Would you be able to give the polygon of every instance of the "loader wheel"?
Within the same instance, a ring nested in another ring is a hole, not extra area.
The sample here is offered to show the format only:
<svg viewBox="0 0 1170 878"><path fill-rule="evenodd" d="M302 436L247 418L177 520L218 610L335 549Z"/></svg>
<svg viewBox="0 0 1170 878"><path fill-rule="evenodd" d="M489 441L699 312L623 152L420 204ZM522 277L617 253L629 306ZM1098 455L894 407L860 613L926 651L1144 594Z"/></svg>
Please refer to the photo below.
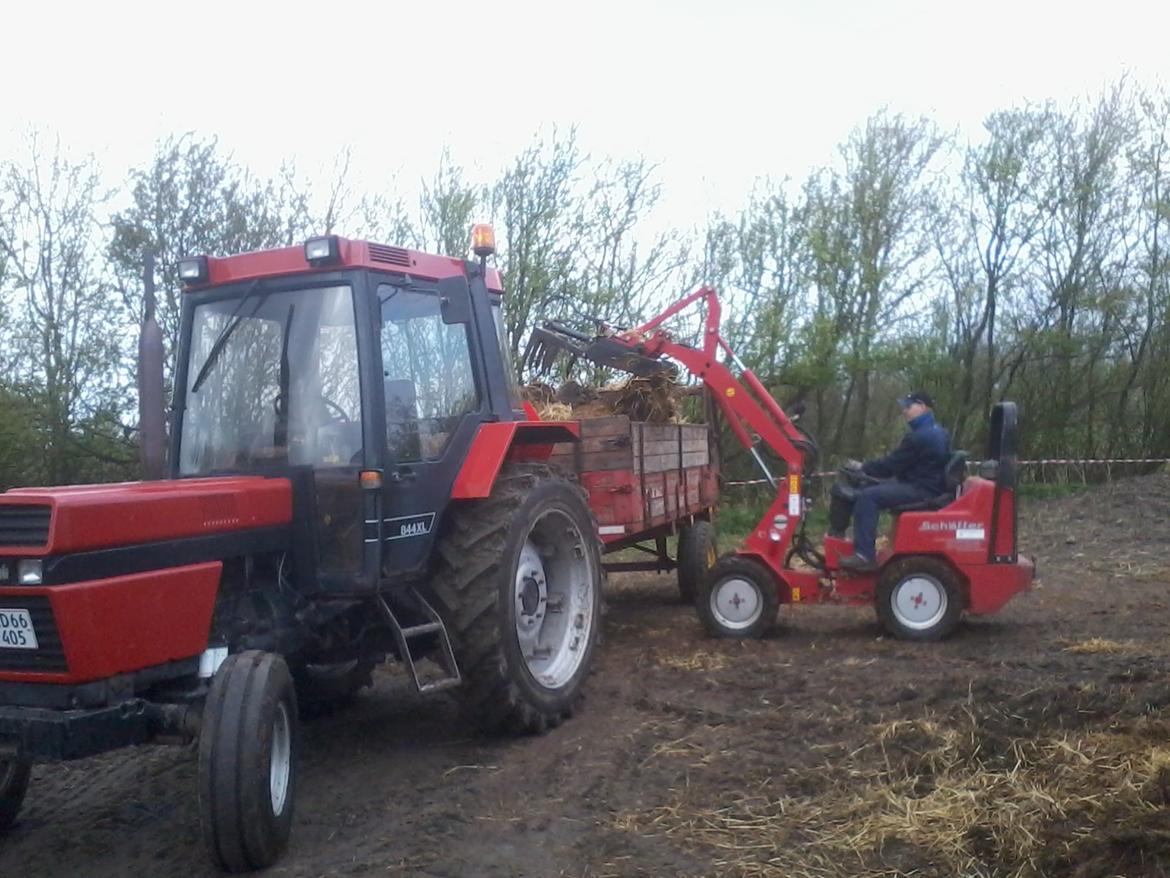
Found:
<svg viewBox="0 0 1170 878"><path fill-rule="evenodd" d="M372 684L372 672L375 665L372 661L355 661L332 664L307 664L295 667L292 673L296 689L298 705L302 716L317 716L348 704L361 689Z"/></svg>
<svg viewBox="0 0 1170 878"><path fill-rule="evenodd" d="M699 617L708 633L715 637L746 639L762 637L775 627L779 606L778 587L774 576L763 564L751 558L731 552L719 559L697 591L695 604Z"/></svg>
<svg viewBox="0 0 1170 878"><path fill-rule="evenodd" d="M0 833L4 832L13 825L22 805L28 785L31 766L28 761L15 759L0 760Z"/></svg>
<svg viewBox="0 0 1170 878"><path fill-rule="evenodd" d="M199 794L202 829L209 853L219 867L230 872L250 871L272 865L286 849L292 822L298 737L297 701L293 682L283 659L271 653L251 651L229 656L213 678L204 708L199 741Z"/></svg>
<svg viewBox="0 0 1170 878"><path fill-rule="evenodd" d="M677 575L680 598L687 604L694 603L696 594L709 572L717 562L718 556L715 527L710 521L700 520L680 531L677 555Z"/></svg>
<svg viewBox="0 0 1170 878"><path fill-rule="evenodd" d="M602 578L596 522L579 485L557 469L543 464L508 464L500 471L489 499L455 507L437 544L438 571L431 585L446 622L464 682L461 692L464 715L484 731L540 732L558 724L573 711L591 666L600 626Z"/></svg>
<svg viewBox="0 0 1170 878"><path fill-rule="evenodd" d="M959 622L964 606L962 583L953 569L941 560L930 557L909 557L890 564L882 573L877 586L875 610L880 623L887 632L898 639L917 641L935 641L943 639L953 631Z"/></svg>

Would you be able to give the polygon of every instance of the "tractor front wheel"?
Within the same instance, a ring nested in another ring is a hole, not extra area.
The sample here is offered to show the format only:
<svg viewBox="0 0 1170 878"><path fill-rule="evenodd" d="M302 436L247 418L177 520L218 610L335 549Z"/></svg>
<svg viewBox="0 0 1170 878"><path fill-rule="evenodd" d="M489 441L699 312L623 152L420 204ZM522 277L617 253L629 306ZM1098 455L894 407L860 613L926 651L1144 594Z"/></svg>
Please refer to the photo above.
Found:
<svg viewBox="0 0 1170 878"><path fill-rule="evenodd" d="M709 572L717 564L718 556L715 527L710 521L699 520L680 530L677 554L677 577L680 596L684 603L693 603L696 595Z"/></svg>
<svg viewBox="0 0 1170 878"><path fill-rule="evenodd" d="M292 824L298 732L297 701L293 682L283 658L272 653L250 651L228 656L213 678L204 708L199 741L199 798L204 840L215 863L226 872L245 872L273 865L286 848Z"/></svg>
<svg viewBox="0 0 1170 878"><path fill-rule="evenodd" d="M489 498L455 508L437 545L438 569L431 586L440 604L464 680L461 705L467 718L485 731L540 732L559 723L573 711L591 666L600 627L602 576L596 523L580 485L556 469L542 464L508 464L501 470Z"/></svg>
<svg viewBox="0 0 1170 878"><path fill-rule="evenodd" d="M15 821L23 802L29 781L31 764L24 760L13 758L0 761L0 833L6 831Z"/></svg>
<svg viewBox="0 0 1170 878"><path fill-rule="evenodd" d="M697 591L695 604L699 617L708 633L717 637L742 639L762 637L775 627L779 608L778 587L774 576L762 563L749 557L731 553L720 558Z"/></svg>
<svg viewBox="0 0 1170 878"><path fill-rule="evenodd" d="M964 607L962 583L954 570L943 561L932 557L909 557L894 562L883 571L877 586L875 607L878 619L885 630L898 639L914 641L938 641L949 635L959 623Z"/></svg>

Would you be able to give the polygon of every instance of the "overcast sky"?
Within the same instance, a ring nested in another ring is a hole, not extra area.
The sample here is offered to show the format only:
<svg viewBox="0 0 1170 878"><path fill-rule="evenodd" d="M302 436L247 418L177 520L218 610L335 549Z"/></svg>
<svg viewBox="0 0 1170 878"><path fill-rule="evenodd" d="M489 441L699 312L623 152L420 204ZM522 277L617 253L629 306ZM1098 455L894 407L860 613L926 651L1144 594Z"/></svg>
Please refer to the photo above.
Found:
<svg viewBox="0 0 1170 878"><path fill-rule="evenodd" d="M797 177L834 159L835 146L883 104L976 137L985 114L1029 100L1069 101L1098 91L1124 74L1147 86L1170 83L1170 2L1149 2L877 0L598 2L571 3L482 0L476 2L156 3L18 3L6 7L0 69L5 104L0 120L0 156L11 157L29 128L58 133L68 149L97 154L113 186L121 183L127 168L148 161L155 141L171 131L215 135L239 160L261 173L271 173L283 158L295 158L303 172L325 174L339 148L352 146L356 189L381 189L395 176L410 196L419 177L432 173L444 145L473 176L488 179L540 129L577 124L582 144L595 155L645 156L659 163L665 209L680 228L699 223L711 209L736 210L758 176Z"/></svg>

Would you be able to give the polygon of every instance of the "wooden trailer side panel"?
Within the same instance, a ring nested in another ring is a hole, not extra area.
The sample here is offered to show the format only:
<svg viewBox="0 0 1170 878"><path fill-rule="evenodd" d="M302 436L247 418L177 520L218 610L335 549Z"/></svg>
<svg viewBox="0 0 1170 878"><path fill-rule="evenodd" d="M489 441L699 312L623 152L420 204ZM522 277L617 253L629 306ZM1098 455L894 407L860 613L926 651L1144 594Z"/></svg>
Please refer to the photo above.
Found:
<svg viewBox="0 0 1170 878"><path fill-rule="evenodd" d="M580 420L580 441L576 443L562 443L555 446L548 461L571 471L579 473L602 471L632 470L634 466L633 449L631 438L631 423L625 415Z"/></svg>
<svg viewBox="0 0 1170 878"><path fill-rule="evenodd" d="M718 503L718 470L711 458L708 426L700 424L652 424L631 421L625 416L580 420L580 442L557 445L549 461L577 473L598 521L600 537L607 543L628 542L639 533L672 529L676 524L705 513Z"/></svg>

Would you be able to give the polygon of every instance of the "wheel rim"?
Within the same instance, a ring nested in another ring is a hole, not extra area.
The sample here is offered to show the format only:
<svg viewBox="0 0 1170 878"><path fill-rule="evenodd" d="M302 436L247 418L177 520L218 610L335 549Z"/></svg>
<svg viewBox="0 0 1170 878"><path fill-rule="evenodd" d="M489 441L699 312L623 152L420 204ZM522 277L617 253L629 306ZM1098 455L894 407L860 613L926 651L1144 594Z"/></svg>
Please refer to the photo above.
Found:
<svg viewBox="0 0 1170 878"><path fill-rule="evenodd" d="M559 689L571 680L584 662L593 627L595 602L593 556L580 529L566 511L555 509L546 512L534 523L524 543L516 570L513 593L516 637L528 671L537 683L549 689Z"/></svg>
<svg viewBox="0 0 1170 878"><path fill-rule="evenodd" d="M710 593L710 609L714 618L721 626L730 630L740 630L748 628L758 620L763 610L763 598L756 583L742 577L731 577L718 581Z"/></svg>
<svg viewBox="0 0 1170 878"><path fill-rule="evenodd" d="M945 589L940 581L933 576L923 573L917 573L903 579L895 587L891 596L891 610L898 623L908 629L920 631L930 629L939 623L947 611L948 597Z"/></svg>
<svg viewBox="0 0 1170 878"><path fill-rule="evenodd" d="M282 815L286 802L291 772L291 732L289 715L285 703L282 701L277 704L277 710L273 722L272 746L270 761L270 792L273 815Z"/></svg>

